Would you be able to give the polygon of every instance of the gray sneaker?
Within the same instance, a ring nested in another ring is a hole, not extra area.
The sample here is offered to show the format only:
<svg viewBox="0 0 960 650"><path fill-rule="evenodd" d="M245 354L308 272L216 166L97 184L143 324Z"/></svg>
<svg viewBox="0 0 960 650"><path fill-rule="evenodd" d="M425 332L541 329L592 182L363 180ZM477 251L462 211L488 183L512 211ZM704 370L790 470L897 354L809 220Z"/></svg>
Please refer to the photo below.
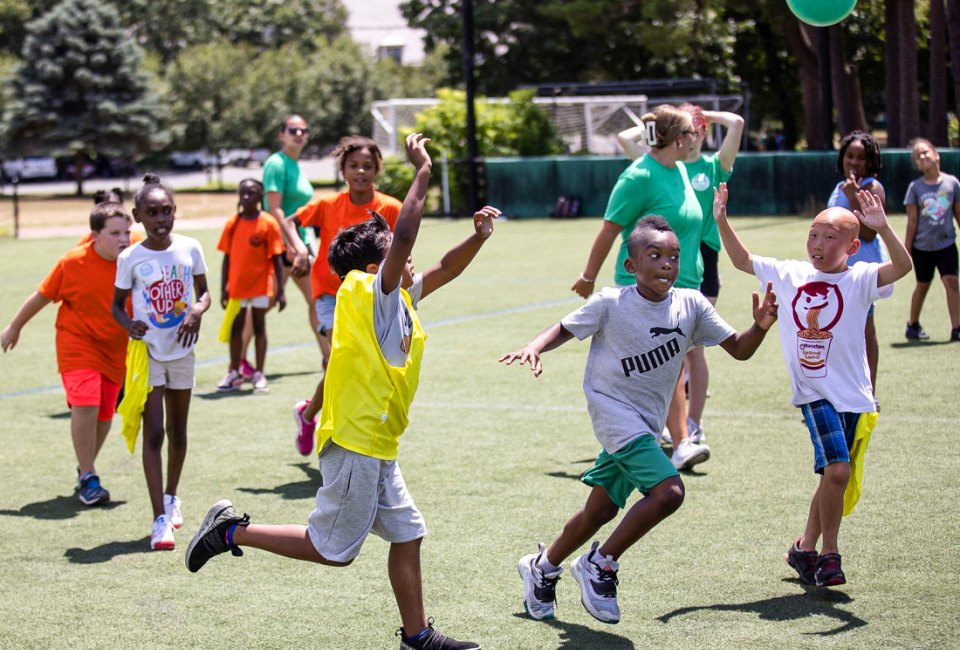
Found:
<svg viewBox="0 0 960 650"><path fill-rule="evenodd" d="M697 464L704 462L710 458L710 448L704 444L695 444L692 439L688 437L679 443L675 448L672 455L671 460L674 466L678 471L688 469Z"/></svg>
<svg viewBox="0 0 960 650"><path fill-rule="evenodd" d="M556 600L555 588L563 569L562 567L550 574L546 574L537 565L545 550L544 543L538 543L538 553L525 555L518 561L518 569L524 585L524 606L528 614L535 620L554 619Z"/></svg>
<svg viewBox="0 0 960 650"><path fill-rule="evenodd" d="M192 539L185 555L185 564L190 572L197 572L208 560L216 555L229 551L235 556L242 556L242 551L237 545L228 545L226 538L226 533L229 527L234 524L245 526L249 525L249 516L245 514L241 518L229 500L224 499L217 502L207 513L201 525Z"/></svg>
<svg viewBox="0 0 960 650"><path fill-rule="evenodd" d="M580 556L571 566L571 573L581 588L581 602L588 613L601 622L616 624L620 619L620 612L617 600L618 570L620 565L609 556L605 557L596 552L600 542L594 541L589 553Z"/></svg>

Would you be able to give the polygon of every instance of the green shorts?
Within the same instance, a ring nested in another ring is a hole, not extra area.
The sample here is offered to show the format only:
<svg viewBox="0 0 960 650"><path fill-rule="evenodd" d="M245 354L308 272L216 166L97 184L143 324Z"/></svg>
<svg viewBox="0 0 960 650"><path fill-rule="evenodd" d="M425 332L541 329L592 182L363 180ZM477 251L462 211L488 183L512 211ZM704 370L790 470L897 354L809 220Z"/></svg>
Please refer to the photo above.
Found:
<svg viewBox="0 0 960 650"><path fill-rule="evenodd" d="M627 499L635 488L646 496L654 486L665 480L679 475L672 463L657 443L655 436L646 434L640 436L619 450L612 454L602 449L595 462L595 465L581 476L581 481L587 485L602 487L613 502L620 508L625 508Z"/></svg>

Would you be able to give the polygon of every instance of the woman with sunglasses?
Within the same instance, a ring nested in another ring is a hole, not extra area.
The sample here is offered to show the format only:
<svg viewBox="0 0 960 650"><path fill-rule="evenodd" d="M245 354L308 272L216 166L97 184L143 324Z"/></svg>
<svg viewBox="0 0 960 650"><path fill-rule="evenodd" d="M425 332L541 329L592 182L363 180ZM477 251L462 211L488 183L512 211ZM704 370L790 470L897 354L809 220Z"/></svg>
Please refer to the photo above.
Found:
<svg viewBox="0 0 960 650"><path fill-rule="evenodd" d="M639 219L649 215L659 215L665 218L678 237L680 246L679 271L674 287L698 290L703 280L703 263L700 251L700 243L703 212L683 163L687 158L697 138L691 113L664 103L642 117L645 144L649 147L649 152L632 163L620 176L611 193L601 229L594 241L586 266L571 288L581 297L588 298L594 291L599 272L614 242L620 238L617 260L614 267L614 281L618 287L636 284L636 278L625 269L624 262L628 258L627 242L630 234ZM687 435L685 405L682 400L672 403L667 419L673 442L672 462L679 471L709 459L710 451L706 445L695 444Z"/></svg>
<svg viewBox="0 0 960 650"><path fill-rule="evenodd" d="M268 212L276 218L284 235L286 250L284 258L284 285L291 272L297 286L307 302L308 314L312 330L317 337L317 319L311 287L309 273L310 260L305 258L295 267L294 263L298 252L312 256L310 232L303 228L298 229L299 241L288 241L289 233L284 229L285 218L309 202L313 195L313 187L298 165L299 158L309 139L309 129L304 118L292 113L283 120L278 136L282 148L266 160L263 167L263 183L265 194L265 206ZM245 354L252 331L252 326L249 334L245 331L242 370L248 365Z"/></svg>

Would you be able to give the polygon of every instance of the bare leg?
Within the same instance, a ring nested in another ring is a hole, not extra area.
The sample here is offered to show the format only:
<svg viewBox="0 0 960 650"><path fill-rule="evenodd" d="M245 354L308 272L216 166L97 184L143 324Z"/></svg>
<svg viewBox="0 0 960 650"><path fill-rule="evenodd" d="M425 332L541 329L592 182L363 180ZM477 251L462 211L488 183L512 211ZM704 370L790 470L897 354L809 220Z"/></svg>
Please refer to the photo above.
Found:
<svg viewBox="0 0 960 650"><path fill-rule="evenodd" d="M164 513L162 484L163 478L162 459L161 455L164 439L164 396L165 390L163 386L156 386L148 393L143 415L143 425L144 433L142 457L143 466L154 519Z"/></svg>
<svg viewBox="0 0 960 650"><path fill-rule="evenodd" d="M74 448L81 474L95 471L95 460L99 446L98 442L99 428L97 418L99 406L73 406L71 410L71 435Z"/></svg>
<svg viewBox="0 0 960 650"><path fill-rule="evenodd" d="M181 474L187 450L187 424L192 390L188 389L178 390L166 389L166 396L168 450L167 481L166 494L176 495Z"/></svg>
<svg viewBox="0 0 960 650"><path fill-rule="evenodd" d="M604 489L595 485L591 491L584 506L573 515L566 523L561 533L550 545L546 552L546 558L557 567L575 551L593 538L597 531L617 515L619 508L612 502Z"/></svg>
<svg viewBox="0 0 960 650"><path fill-rule="evenodd" d="M822 541L821 554L838 553L838 535L842 516L844 495L850 476L850 463L841 462L831 464L824 468L824 474L821 479L820 500L819 508L822 532Z"/></svg>
<svg viewBox="0 0 960 650"><path fill-rule="evenodd" d="M256 350L256 369L263 372L268 342L267 337L265 323L266 309L251 308Z"/></svg>
<svg viewBox="0 0 960 650"><path fill-rule="evenodd" d="M706 358L705 350L702 346L688 350L684 362L687 369L689 381L689 394L688 415L697 425L701 424L703 412L705 407L709 382L709 369Z"/></svg>
<svg viewBox="0 0 960 650"><path fill-rule="evenodd" d="M236 526L233 535L233 541L236 545L257 548L278 555L294 559L313 562L330 566L340 567L349 565L352 561L340 563L327 560L318 553L310 538L306 527L301 525L263 525L251 524L247 526Z"/></svg>
<svg viewBox="0 0 960 650"><path fill-rule="evenodd" d="M293 276L293 280L302 293L307 304L308 314L311 330L318 339L318 344L321 337L318 331L319 325L310 283L310 276L308 275L298 278ZM285 267L284 273L285 277L289 277L290 270ZM322 343L321 345L321 352L323 352Z"/></svg>
<svg viewBox="0 0 960 650"><path fill-rule="evenodd" d="M96 448L94 456L94 460L99 453L109 432L113 420L97 420L97 437Z"/></svg>
<svg viewBox="0 0 960 650"><path fill-rule="evenodd" d="M388 572L400 613L404 634L409 637L427 628L427 620L424 607L420 555L421 538L408 542L391 544L388 561Z"/></svg>
<svg viewBox="0 0 960 650"><path fill-rule="evenodd" d="M672 438L673 449L677 449L681 442L688 437L688 432L686 418L686 400L684 394L683 372L681 370L669 408L667 418L667 427Z"/></svg>
<svg viewBox="0 0 960 650"><path fill-rule="evenodd" d="M317 385L314 395L309 404L303 412L303 417L308 420L315 420L320 411L323 401L324 382L325 378L321 378ZM323 367L325 371L329 360L331 342L332 336L332 332L328 331L323 335L319 336L320 345L323 356Z"/></svg>
<svg viewBox="0 0 960 650"><path fill-rule="evenodd" d="M921 311L931 284L918 282L917 283L911 298L910 315L909 323L915 323L919 321Z"/></svg>
<svg viewBox="0 0 960 650"><path fill-rule="evenodd" d="M239 359L246 358L250 343L253 337L252 315L249 309L247 309L243 318L243 327L241 335L241 345L239 358L235 367L239 367Z"/></svg>
<svg viewBox="0 0 960 650"><path fill-rule="evenodd" d="M672 477L656 485L649 494L633 505L605 542L597 549L602 556L610 556L617 561L621 555L654 527L677 510L683 502L685 493L683 483L679 477Z"/></svg>
<svg viewBox="0 0 960 650"><path fill-rule="evenodd" d="M812 498L808 513L808 517L803 534L798 542L798 546L801 550L810 551L815 551L822 532L820 513L820 497L822 486L822 478Z"/></svg>
<svg viewBox="0 0 960 650"><path fill-rule="evenodd" d="M239 370L241 359L245 357L246 349L246 345L249 341L244 341L246 322L249 318L250 309L244 309L242 313L237 316L232 325L231 336L229 348L230 354L230 370Z"/></svg>
<svg viewBox="0 0 960 650"><path fill-rule="evenodd" d="M940 276L946 292L947 307L952 329L960 328L960 284L958 284L958 276L954 275Z"/></svg>

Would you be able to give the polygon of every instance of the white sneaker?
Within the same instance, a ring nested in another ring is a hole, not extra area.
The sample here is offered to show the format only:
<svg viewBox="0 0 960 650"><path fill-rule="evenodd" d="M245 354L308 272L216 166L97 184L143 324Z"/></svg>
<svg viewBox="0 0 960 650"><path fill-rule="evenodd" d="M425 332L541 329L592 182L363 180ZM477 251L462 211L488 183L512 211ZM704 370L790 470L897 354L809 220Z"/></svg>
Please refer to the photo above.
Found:
<svg viewBox="0 0 960 650"><path fill-rule="evenodd" d="M697 464L704 462L710 458L710 449L706 444L700 445L696 444L688 437L677 445L672 455L671 460L675 468L678 470L688 469Z"/></svg>
<svg viewBox="0 0 960 650"><path fill-rule="evenodd" d="M593 617L602 622L614 624L620 621L620 612L617 600L617 573L620 566L609 556L603 557L597 551L600 542L594 541L589 552L579 557L571 566L571 573L581 588L581 601L584 607Z"/></svg>
<svg viewBox="0 0 960 650"><path fill-rule="evenodd" d="M268 385L264 373L260 371L256 371L252 377L253 389L256 392L264 392L268 391Z"/></svg>
<svg viewBox="0 0 960 650"><path fill-rule="evenodd" d="M672 446L673 443L671 435L668 428L664 427L659 437L659 441L660 445L664 445L664 444Z"/></svg>
<svg viewBox="0 0 960 650"><path fill-rule="evenodd" d="M217 390L221 392L228 392L238 390L243 386L244 379L239 371L231 369L228 372L217 386Z"/></svg>
<svg viewBox="0 0 960 650"><path fill-rule="evenodd" d="M164 509L166 518L175 530L181 528L183 521L181 509L181 500L175 495L164 494L163 499Z"/></svg>
<svg viewBox="0 0 960 650"><path fill-rule="evenodd" d="M538 563L544 552L545 548L543 542L538 544L538 553L523 556L518 563L518 569L524 584L524 606L528 614L535 620L554 619L556 601L555 588L563 569L562 567L550 574L546 574L539 568Z"/></svg>
<svg viewBox="0 0 960 650"><path fill-rule="evenodd" d="M173 527L165 515L158 516L153 525L151 535L151 550L173 550L175 547L175 541L173 533Z"/></svg>
<svg viewBox="0 0 960 650"><path fill-rule="evenodd" d="M688 430L688 436L693 443L699 445L705 443L705 434L702 426L695 423L692 419L688 418L687 422Z"/></svg>

